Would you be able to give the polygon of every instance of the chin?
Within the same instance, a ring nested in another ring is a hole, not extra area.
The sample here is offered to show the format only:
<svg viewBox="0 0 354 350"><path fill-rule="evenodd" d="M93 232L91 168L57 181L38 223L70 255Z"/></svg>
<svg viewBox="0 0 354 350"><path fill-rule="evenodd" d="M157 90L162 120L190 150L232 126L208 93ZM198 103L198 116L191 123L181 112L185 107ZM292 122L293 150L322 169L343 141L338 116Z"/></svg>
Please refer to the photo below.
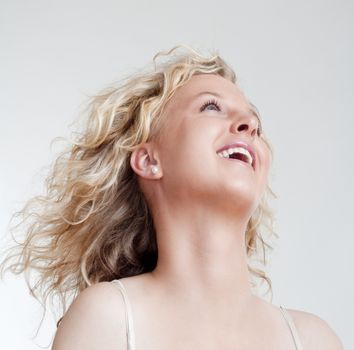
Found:
<svg viewBox="0 0 354 350"><path fill-rule="evenodd" d="M250 213L250 216L255 211L259 204L260 200L259 193L255 190L254 186L250 188L246 186L242 186L241 188L237 187L229 188L225 188L221 191L218 191L218 196L222 203L225 208L232 208L232 210L240 211Z"/></svg>

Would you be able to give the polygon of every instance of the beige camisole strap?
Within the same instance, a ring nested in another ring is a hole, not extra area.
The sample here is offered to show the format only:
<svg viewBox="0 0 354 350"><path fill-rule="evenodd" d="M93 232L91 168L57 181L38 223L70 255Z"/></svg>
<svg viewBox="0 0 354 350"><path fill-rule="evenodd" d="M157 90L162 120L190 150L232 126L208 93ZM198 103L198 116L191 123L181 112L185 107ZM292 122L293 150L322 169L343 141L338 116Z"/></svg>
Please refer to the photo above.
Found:
<svg viewBox="0 0 354 350"><path fill-rule="evenodd" d="M302 344L301 344L299 336L296 328L292 318L290 314L286 311L286 309L281 306L279 306L280 309L287 323L292 335L295 345L297 350L303 350Z"/></svg>
<svg viewBox="0 0 354 350"><path fill-rule="evenodd" d="M131 305L128 298L127 292L123 284L120 280L116 279L111 281L112 282L117 286L120 291L122 295L125 306L125 314L126 328L127 346L127 350L135 350L135 338L134 325L133 321Z"/></svg>

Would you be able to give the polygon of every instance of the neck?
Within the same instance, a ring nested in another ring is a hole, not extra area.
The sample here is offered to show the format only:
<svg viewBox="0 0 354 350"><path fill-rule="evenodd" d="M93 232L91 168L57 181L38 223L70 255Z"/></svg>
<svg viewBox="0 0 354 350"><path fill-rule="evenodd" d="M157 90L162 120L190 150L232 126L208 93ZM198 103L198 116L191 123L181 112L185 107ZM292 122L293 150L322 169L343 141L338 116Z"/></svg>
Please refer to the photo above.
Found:
<svg viewBox="0 0 354 350"><path fill-rule="evenodd" d="M248 220L234 216L226 216L223 212L219 213L213 208L203 207L199 204L194 207L190 205L186 208L177 208L166 205L157 211L158 215L154 215L154 221L157 234L158 252L158 263L152 274L154 278L168 288L171 293L179 293L191 299L200 301L205 300L221 301L225 303L243 304L252 297L247 261L247 257L245 245L245 234Z"/></svg>

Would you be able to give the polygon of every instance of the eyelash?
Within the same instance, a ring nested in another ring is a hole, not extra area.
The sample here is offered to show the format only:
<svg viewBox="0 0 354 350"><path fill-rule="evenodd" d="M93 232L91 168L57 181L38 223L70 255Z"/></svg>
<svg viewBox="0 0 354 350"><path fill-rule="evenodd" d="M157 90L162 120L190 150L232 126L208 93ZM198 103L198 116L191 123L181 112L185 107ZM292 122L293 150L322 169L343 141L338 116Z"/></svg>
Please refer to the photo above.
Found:
<svg viewBox="0 0 354 350"><path fill-rule="evenodd" d="M209 105L213 105L218 109L216 110L221 111L221 109L220 105L217 100L214 99L206 101L201 107L200 110L201 112L205 110ZM262 127L260 122L259 120L259 125L257 129L257 135L260 136L262 135Z"/></svg>
<svg viewBox="0 0 354 350"><path fill-rule="evenodd" d="M216 110L221 111L221 110L220 106L217 100L213 99L211 100L210 100L204 103L200 109L201 112L205 110L207 106L212 105L213 105L218 109Z"/></svg>

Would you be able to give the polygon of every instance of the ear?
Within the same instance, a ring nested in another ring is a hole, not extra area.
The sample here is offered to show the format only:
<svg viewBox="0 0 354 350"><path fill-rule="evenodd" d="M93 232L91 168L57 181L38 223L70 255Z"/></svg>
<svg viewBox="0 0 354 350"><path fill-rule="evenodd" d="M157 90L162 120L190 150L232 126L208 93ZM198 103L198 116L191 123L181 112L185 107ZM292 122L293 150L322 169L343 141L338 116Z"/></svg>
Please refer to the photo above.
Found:
<svg viewBox="0 0 354 350"><path fill-rule="evenodd" d="M162 170L157 157L154 154L152 146L149 142L141 145L132 152L130 160L130 164L134 172L143 178L148 179L158 179L162 177Z"/></svg>

